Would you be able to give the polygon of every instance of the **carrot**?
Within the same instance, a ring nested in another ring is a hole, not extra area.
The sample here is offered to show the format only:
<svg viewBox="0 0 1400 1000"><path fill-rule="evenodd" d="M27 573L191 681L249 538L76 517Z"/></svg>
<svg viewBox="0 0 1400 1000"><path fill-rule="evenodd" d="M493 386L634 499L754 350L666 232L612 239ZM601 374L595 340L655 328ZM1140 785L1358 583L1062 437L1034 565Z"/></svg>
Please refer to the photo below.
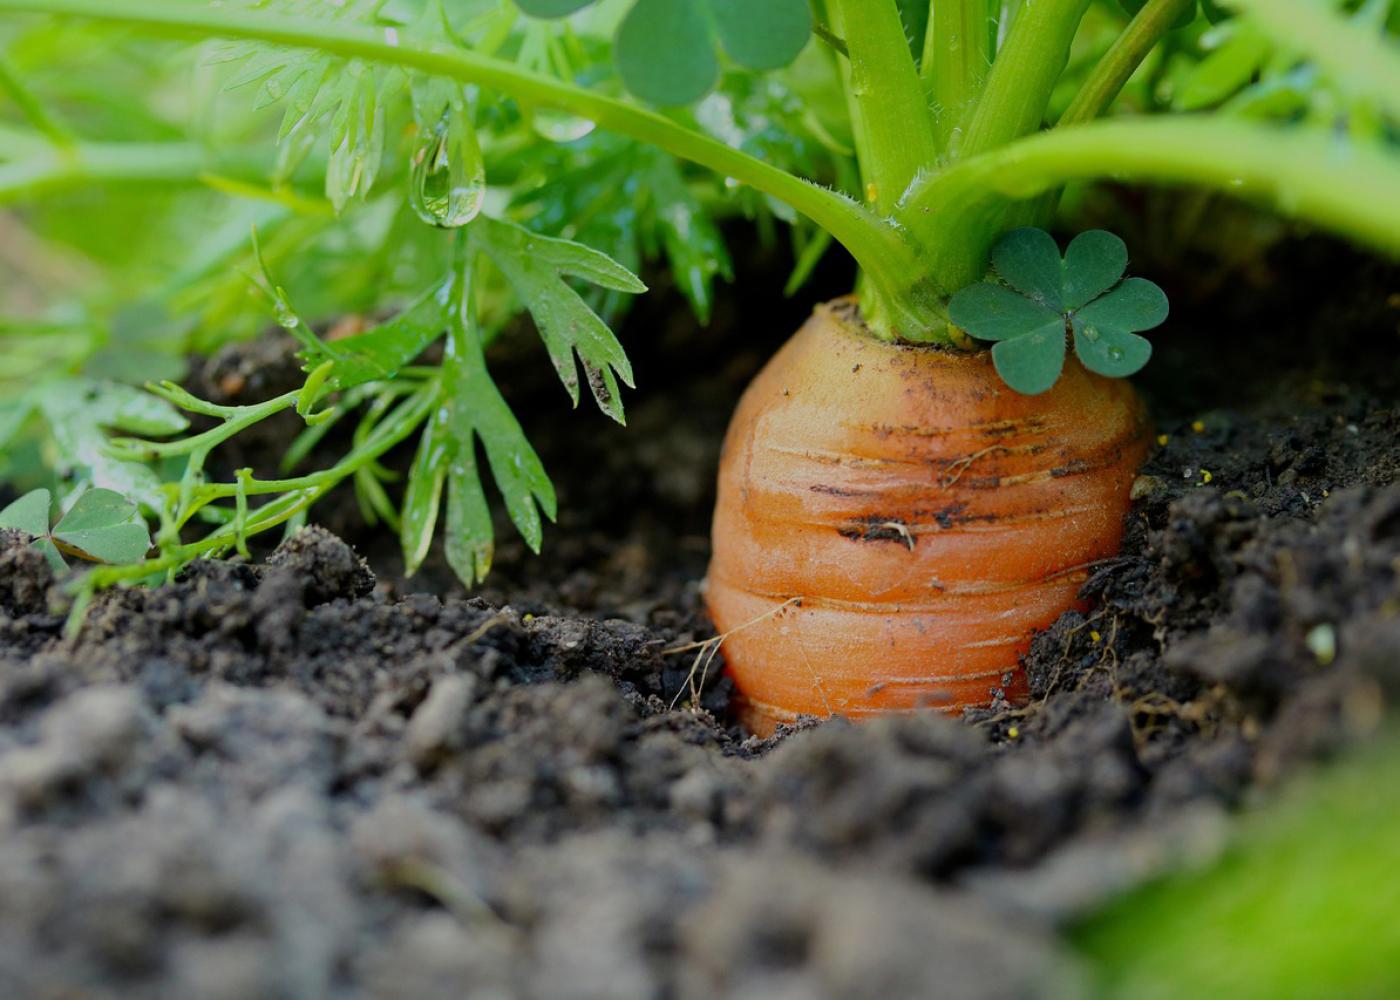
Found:
<svg viewBox="0 0 1400 1000"><path fill-rule="evenodd" d="M706 600L724 640L727 668L741 695L741 717L760 735L801 714L864 717L929 707L950 712L991 702L998 691L1012 701L1025 697L1027 686L1019 661L1034 633L1074 606L1092 564L1118 551L1133 478L1145 454L1148 427L1142 406L1129 384L1088 373L1071 357L1053 390L1033 398L1010 391L999 379L987 354L880 341L865 331L853 300L822 306L748 387L729 428L722 454Z"/></svg>

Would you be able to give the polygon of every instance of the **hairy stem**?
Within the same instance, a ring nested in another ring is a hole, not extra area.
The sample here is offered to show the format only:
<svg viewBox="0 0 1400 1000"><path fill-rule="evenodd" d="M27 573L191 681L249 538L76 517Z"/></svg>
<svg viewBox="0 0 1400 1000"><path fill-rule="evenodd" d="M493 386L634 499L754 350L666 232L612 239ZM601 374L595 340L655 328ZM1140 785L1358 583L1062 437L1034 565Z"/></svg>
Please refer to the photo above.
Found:
<svg viewBox="0 0 1400 1000"><path fill-rule="evenodd" d="M837 26L845 38L850 64L848 87L857 111L855 126L862 171L867 184L867 198L881 214L889 211L918 173L936 161L937 151L930 113L898 11L894 0L831 0Z"/></svg>
<svg viewBox="0 0 1400 1000"><path fill-rule="evenodd" d="M998 53L981 98L968 125L960 147L960 155L970 157L986 152L1040 128L1055 84L1067 64L1070 47L1090 0L1019 0L1019 5L1006 40Z"/></svg>
<svg viewBox="0 0 1400 1000"><path fill-rule="evenodd" d="M963 161L916 187L901 207L900 217L915 234L955 249L929 264L956 289L978 280L985 270L987 253L1009 203L1035 197L1066 182L1107 176L1160 183L1194 185L1255 199L1285 215L1303 219L1390 252L1400 252L1400 157L1373 146L1358 145L1321 130L1286 128L1194 115L1163 119L1106 121L1055 130L1021 139L992 152Z"/></svg>
<svg viewBox="0 0 1400 1000"><path fill-rule="evenodd" d="M935 3L928 23L921 60L920 73L934 108L935 137L940 148L949 156L955 155L960 144L962 127L981 95L992 64L994 36L991 0L940 0Z"/></svg>

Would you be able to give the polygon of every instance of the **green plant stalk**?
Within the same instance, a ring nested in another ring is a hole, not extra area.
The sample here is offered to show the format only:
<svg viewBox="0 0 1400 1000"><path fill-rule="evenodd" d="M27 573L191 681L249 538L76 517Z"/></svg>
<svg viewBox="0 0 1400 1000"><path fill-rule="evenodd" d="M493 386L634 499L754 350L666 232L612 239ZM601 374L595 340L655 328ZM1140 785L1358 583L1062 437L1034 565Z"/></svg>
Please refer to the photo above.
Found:
<svg viewBox="0 0 1400 1000"><path fill-rule="evenodd" d="M879 214L888 214L917 174L938 159L930 112L897 8L893 0L832 0L830 7L846 43L850 69L846 81L851 99L859 110L854 123L867 199Z"/></svg>
<svg viewBox="0 0 1400 1000"><path fill-rule="evenodd" d="M956 155L964 123L979 99L992 65L993 52L992 13L990 0L938 0L933 6L925 37L920 67L920 74L933 105L935 137L939 148L949 156Z"/></svg>
<svg viewBox="0 0 1400 1000"><path fill-rule="evenodd" d="M989 151L1040 128L1055 84L1067 64L1071 44L1091 0L1019 0L1019 9L988 77L985 88L964 134L959 156L972 157Z"/></svg>
<svg viewBox="0 0 1400 1000"><path fill-rule="evenodd" d="M1185 11L1194 7L1195 0L1148 0L1112 45L1095 64L1091 73L1057 123L1057 127L1070 126L1094 120L1106 112L1133 74ZM1006 229L1027 226L1046 227L1052 222L1062 191L1057 188L1034 200L1011 206L1001 224Z"/></svg>
<svg viewBox="0 0 1400 1000"><path fill-rule="evenodd" d="M333 467L288 482L289 490L261 507L247 510L195 542L166 546L158 557L132 566L104 567L92 571L82 581L83 590L88 593L121 583L141 580L178 567L194 559L234 547L244 538L278 527L310 507L325 494L358 471L372 466L383 454L415 433L434 405L438 386L425 383L401 403ZM170 513L170 521L187 521L205 502L222 497L238 497L239 485L211 484L197 488L189 499L192 509ZM168 453L192 453L208 446L204 434L181 442L171 442L167 448ZM279 411L294 407L299 390L255 406L236 409L252 411L272 407ZM246 493L264 492L253 487L256 481L241 475L239 481L248 485ZM225 438L237 431L219 427Z"/></svg>
<svg viewBox="0 0 1400 1000"><path fill-rule="evenodd" d="M1400 54L1382 33L1347 18L1311 0L1225 0L1226 5L1243 13L1277 45L1309 56L1349 94L1373 100L1390 115L1400 118Z"/></svg>
<svg viewBox="0 0 1400 1000"><path fill-rule="evenodd" d="M1148 0L1100 60L1058 121L1058 126L1069 126L1088 122L1104 114L1145 59L1186 10L1194 6L1195 0Z"/></svg>
<svg viewBox="0 0 1400 1000"><path fill-rule="evenodd" d="M204 183L212 178L257 177L265 172L271 158L240 150L219 156L194 143L167 142L145 143L106 143L80 142L60 146L20 141L25 155L0 165L0 204L95 184L167 185Z"/></svg>
<svg viewBox="0 0 1400 1000"><path fill-rule="evenodd" d="M1329 134L1199 116L1098 122L1028 136L982 156L964 160L917 186L900 210L900 219L919 238L942 241L955 249L929 265L958 288L982 278L989 246L1009 203L1038 196L1068 181L1106 177L1199 186L1257 199L1285 215L1317 223L1391 253L1400 253L1400 157L1338 139ZM957 243L966 240L974 253Z"/></svg>
<svg viewBox="0 0 1400 1000"><path fill-rule="evenodd" d="M795 176L656 113L520 67L512 63L457 48L421 42L393 28L373 28L251 10L196 8L181 0L0 0L0 12L65 14L139 26L179 37L222 37L264 41L396 65L487 87L520 101L570 113L743 182L791 206L828 231L850 251L877 289L890 312L885 318L892 330L941 328L945 322L938 293L926 287L913 247L893 228L854 201Z"/></svg>
<svg viewBox="0 0 1400 1000"><path fill-rule="evenodd" d="M1091 0L1018 0L1019 5L1005 40L994 61L980 97L972 111L951 163L983 154L1040 129L1055 85L1068 62L1072 42ZM921 230L929 242L923 245L924 258L944 289L952 292L980 276L989 245L1007 221L999 214L966 216L961 226ZM1037 206L1025 206L1023 223L1034 224Z"/></svg>

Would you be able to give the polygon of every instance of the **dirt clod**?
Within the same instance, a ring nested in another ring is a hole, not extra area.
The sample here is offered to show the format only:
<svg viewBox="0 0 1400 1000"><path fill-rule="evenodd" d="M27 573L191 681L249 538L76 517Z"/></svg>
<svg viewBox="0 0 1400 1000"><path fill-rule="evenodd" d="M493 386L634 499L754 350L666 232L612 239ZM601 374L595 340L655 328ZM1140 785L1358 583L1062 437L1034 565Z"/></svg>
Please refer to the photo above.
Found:
<svg viewBox="0 0 1400 1000"><path fill-rule="evenodd" d="M1074 996L1079 982L1055 926L1177 860L1218 850L1229 809L1377 729L1400 697L1400 410L1392 357L1357 332L1350 374L1334 371L1307 345L1340 337L1326 301L1289 313L1293 368L1281 367L1282 328L1224 338L1180 310L1145 381L1163 442L1142 475L1121 556L1095 569L1085 588L1091 609L1067 614L1036 639L1026 662L1033 697L951 719L936 716L799 725L757 742L730 724L728 683L668 651L709 637L697 585L706 561L711 472L734 397L801 309L774 318L768 342L721 301L711 342L667 313L636 316L648 335L629 342L642 386L627 434L598 420L558 421L558 386L536 357L492 360L561 490L561 523L538 560L501 523L496 570L480 594L468 598L434 559L413 582L398 581L394 539L356 529L353 497L320 509L327 528L306 529L252 562L197 562L166 585L100 594L75 637L64 637L60 592L43 558L14 533L0 533L0 997L129 997L742 996ZM209 362L198 377L247 400L296 375L263 343ZM1380 295L1374 270L1347 302ZM1243 395L1237 387L1266 376L1271 390Z"/></svg>

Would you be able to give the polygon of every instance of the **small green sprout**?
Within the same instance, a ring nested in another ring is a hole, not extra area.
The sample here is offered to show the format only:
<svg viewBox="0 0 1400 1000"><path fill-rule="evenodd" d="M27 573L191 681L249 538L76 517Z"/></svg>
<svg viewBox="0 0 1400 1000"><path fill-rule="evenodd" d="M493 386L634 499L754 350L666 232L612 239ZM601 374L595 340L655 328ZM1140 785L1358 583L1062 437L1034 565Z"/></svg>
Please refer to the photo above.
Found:
<svg viewBox="0 0 1400 1000"><path fill-rule="evenodd" d="M67 569L63 554L87 561L117 565L132 564L144 558L150 546L149 532L137 506L116 492L98 487L82 493L55 526L50 529L51 492L42 488L29 492L0 511L0 529L13 529L29 535L55 571Z"/></svg>
<svg viewBox="0 0 1400 1000"><path fill-rule="evenodd" d="M1123 378L1140 370L1151 357L1151 344L1137 333L1158 327L1168 317L1168 299L1157 285L1140 277L1123 278L1128 262L1127 247L1119 237L1104 231L1083 232L1070 243L1063 258L1053 237L1042 230L1024 227L1004 235L992 250L992 268L1005 284L987 281L960 290L948 304L951 320L976 339L996 342L991 354L998 374L1013 390L1030 396L1042 393L1053 387L1063 369L1067 332L1072 332L1076 354L1087 369L1108 377Z"/></svg>

